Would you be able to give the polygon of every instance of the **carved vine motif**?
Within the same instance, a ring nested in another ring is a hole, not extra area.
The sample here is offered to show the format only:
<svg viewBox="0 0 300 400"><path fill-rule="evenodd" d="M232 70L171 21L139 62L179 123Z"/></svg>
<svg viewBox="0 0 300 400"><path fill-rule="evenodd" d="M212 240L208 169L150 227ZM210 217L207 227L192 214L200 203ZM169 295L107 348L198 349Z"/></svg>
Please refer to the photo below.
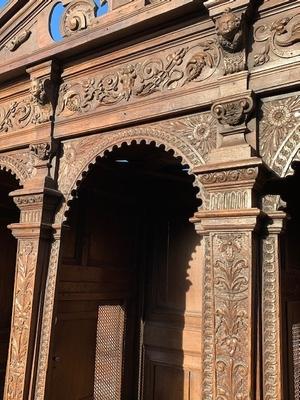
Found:
<svg viewBox="0 0 300 400"><path fill-rule="evenodd" d="M219 122L223 125L235 126L241 124L246 121L248 115L251 111L253 107L253 99L249 96L238 99L225 102L215 103L212 107L212 111L213 115L217 118Z"/></svg>
<svg viewBox="0 0 300 400"><path fill-rule="evenodd" d="M288 58L300 55L300 50L297 45L300 41L300 13L296 13L295 15L278 19L270 25L261 25L256 28L254 34L255 42L261 44L259 50L254 56L254 66L262 65L270 61L270 51L280 58Z"/></svg>
<svg viewBox="0 0 300 400"><path fill-rule="evenodd" d="M282 145L288 140L290 144L286 143L289 147L296 148L297 142L293 143L292 136L299 130L300 120L300 96L294 96L285 98L264 103L262 107L262 118L260 124L260 144L259 146L261 155L265 162L272 167L274 166L277 154L282 150L281 159L280 161L284 168L287 164L290 151L282 151L285 149L281 149ZM281 174L282 171L275 170Z"/></svg>
<svg viewBox="0 0 300 400"><path fill-rule="evenodd" d="M53 314L54 299L55 295L55 290L57 278L57 271L59 255L60 244L60 240L58 238L52 245L51 249L49 266L48 275L46 286L47 287L44 304L42 326L41 339L39 355L39 361L37 373L36 387L35 396L34 400L44 400L45 387L46 381L49 352L51 329Z"/></svg>
<svg viewBox="0 0 300 400"><path fill-rule="evenodd" d="M66 7L62 18L61 27L62 34L66 37L92 26L95 21L96 15L96 6L93 0L77 0L72 2Z"/></svg>
<svg viewBox="0 0 300 400"><path fill-rule="evenodd" d="M280 392L279 388L281 383L280 342L279 332L280 328L280 317L279 313L280 307L280 303L279 262L277 257L279 246L277 235L269 235L263 242L263 280L263 355L264 379L264 400L275 400L279 399L278 394Z"/></svg>
<svg viewBox="0 0 300 400"><path fill-rule="evenodd" d="M218 399L226 400L241 399L245 400L248 399L248 371L249 367L248 362L249 355L248 340L248 329L249 325L248 318L249 276L249 254L247 254L247 236L244 234L223 233L225 234L214 234L212 238L213 246L213 280L214 290L215 334L216 382L216 391Z"/></svg>
<svg viewBox="0 0 300 400"><path fill-rule="evenodd" d="M31 124L36 125L47 122L51 119L52 107L47 97L45 87L45 81L40 79L36 80L33 80L30 91L31 94L21 100L15 101L9 105L0 107L0 132L8 132L8 131L21 129Z"/></svg>
<svg viewBox="0 0 300 400"><path fill-rule="evenodd" d="M216 25L217 39L223 53L224 71L225 75L230 74L244 70L246 62L244 47L244 24L243 17L239 16L229 8L216 20Z"/></svg>
<svg viewBox="0 0 300 400"><path fill-rule="evenodd" d="M17 276L16 283L14 305L12 319L12 331L8 364L8 373L9 379L6 384L6 398L9 400L19 400L23 399L23 387L25 376L25 369L27 357L28 343L30 332L30 326L32 307L32 302L35 268L36 264L37 252L36 242L25 240L20 242L18 252L16 272Z"/></svg>
<svg viewBox="0 0 300 400"><path fill-rule="evenodd" d="M31 34L31 31L29 30L25 30L23 31L12 38L5 46L10 52L14 52L16 50L24 43L28 40Z"/></svg>
<svg viewBox="0 0 300 400"><path fill-rule="evenodd" d="M99 77L91 78L83 82L65 83L61 86L59 93L58 116L64 113L69 114L86 112L101 106L107 106L116 104L136 98L142 98L150 95L156 92L161 92L175 89L183 86L193 81L198 82L208 78L215 70L219 62L220 54L217 46L214 41L208 41L189 48L187 47L178 49L164 58L153 58L145 61L127 65L114 72Z"/></svg>

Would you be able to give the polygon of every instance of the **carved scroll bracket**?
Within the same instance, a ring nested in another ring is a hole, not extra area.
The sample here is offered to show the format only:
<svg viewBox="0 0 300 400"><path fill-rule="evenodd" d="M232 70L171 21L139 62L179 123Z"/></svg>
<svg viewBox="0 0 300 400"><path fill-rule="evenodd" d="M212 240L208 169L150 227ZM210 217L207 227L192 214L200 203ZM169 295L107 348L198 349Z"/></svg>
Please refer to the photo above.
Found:
<svg viewBox="0 0 300 400"><path fill-rule="evenodd" d="M249 131L246 124L251 113L254 107L254 102L251 90L247 91L242 94L228 96L213 104L211 110L213 117L219 121L219 127L220 143L219 147L212 152L210 156L209 162L213 162L216 158L224 161L228 161L251 158L252 153L252 149L246 140L246 135Z"/></svg>
<svg viewBox="0 0 300 400"><path fill-rule="evenodd" d="M86 29L94 24L96 20L96 3L92 0L84 0L70 1L68 0L63 2L66 6L62 19L61 26L61 31L64 37L68 37L75 33Z"/></svg>

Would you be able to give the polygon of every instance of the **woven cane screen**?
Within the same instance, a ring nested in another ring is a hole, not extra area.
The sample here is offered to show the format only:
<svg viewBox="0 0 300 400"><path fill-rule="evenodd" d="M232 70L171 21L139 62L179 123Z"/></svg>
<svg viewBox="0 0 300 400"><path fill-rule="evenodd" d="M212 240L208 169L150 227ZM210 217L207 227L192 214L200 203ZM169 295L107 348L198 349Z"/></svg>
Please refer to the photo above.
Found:
<svg viewBox="0 0 300 400"><path fill-rule="evenodd" d="M95 370L94 395L94 400L121 400L121 390L123 370L123 356L124 338L125 316L125 312L122 305L103 305L98 308L97 338L96 347Z"/></svg>
<svg viewBox="0 0 300 400"><path fill-rule="evenodd" d="M295 400L300 400L300 323L296 324L294 324L292 328L293 344L293 355L294 375L294 384L295 396Z"/></svg>

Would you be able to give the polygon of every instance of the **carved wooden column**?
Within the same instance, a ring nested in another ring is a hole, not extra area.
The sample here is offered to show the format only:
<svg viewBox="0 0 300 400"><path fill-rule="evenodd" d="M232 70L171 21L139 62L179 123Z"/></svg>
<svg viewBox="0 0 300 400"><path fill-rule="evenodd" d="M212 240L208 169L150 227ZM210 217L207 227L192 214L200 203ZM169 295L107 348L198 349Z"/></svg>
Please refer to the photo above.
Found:
<svg viewBox="0 0 300 400"><path fill-rule="evenodd" d="M52 225L54 216L60 197L53 180L49 175L51 154L53 148L51 141L51 120L53 112L53 105L51 97L53 93L52 63L47 63L29 70L31 78L31 102L33 106L36 125L33 131L33 143L31 149L35 170L31 178L26 181L24 188L10 194L21 211L19 222L10 226L14 236L18 239L14 296L12 315L11 333L4 396L4 400L27 400L29 396L29 389L31 377L33 356L35 345L35 339L39 308L40 296L43 286L43 280L49 263L49 251L52 239Z"/></svg>
<svg viewBox="0 0 300 400"><path fill-rule="evenodd" d="M278 196L272 195L267 195L263 201L263 209L268 217L267 234L263 240L262 249L262 370L263 400L280 400L284 398L282 359L281 295L281 278L280 239L286 214L277 210Z"/></svg>
<svg viewBox="0 0 300 400"><path fill-rule="evenodd" d="M256 318L254 312L254 286L256 271L256 254L258 250L258 241L255 234L261 212L257 206L254 194L263 169L262 163L257 157L246 162L224 163L217 165L199 167L196 171L203 186L205 195L205 203L203 209L196 213L194 219L197 229L205 238L205 263L203 297L204 322L203 331L203 366L202 399L207 400L225 400L250 399L254 398L254 380L255 376L254 363L255 342L253 338L256 327Z"/></svg>

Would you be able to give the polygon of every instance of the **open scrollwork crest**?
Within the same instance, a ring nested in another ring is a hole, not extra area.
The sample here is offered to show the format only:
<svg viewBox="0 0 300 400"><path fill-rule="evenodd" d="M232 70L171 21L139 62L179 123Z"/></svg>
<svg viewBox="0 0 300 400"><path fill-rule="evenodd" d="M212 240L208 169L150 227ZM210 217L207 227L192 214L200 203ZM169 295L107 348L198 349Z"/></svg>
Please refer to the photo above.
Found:
<svg viewBox="0 0 300 400"><path fill-rule="evenodd" d="M259 49L254 56L254 66L259 66L271 61L271 55L273 54L278 57L283 58L290 58L300 55L300 49L299 45L300 41L300 12L293 15L278 19L271 24L260 25L255 29L254 34L255 43L259 45Z"/></svg>

